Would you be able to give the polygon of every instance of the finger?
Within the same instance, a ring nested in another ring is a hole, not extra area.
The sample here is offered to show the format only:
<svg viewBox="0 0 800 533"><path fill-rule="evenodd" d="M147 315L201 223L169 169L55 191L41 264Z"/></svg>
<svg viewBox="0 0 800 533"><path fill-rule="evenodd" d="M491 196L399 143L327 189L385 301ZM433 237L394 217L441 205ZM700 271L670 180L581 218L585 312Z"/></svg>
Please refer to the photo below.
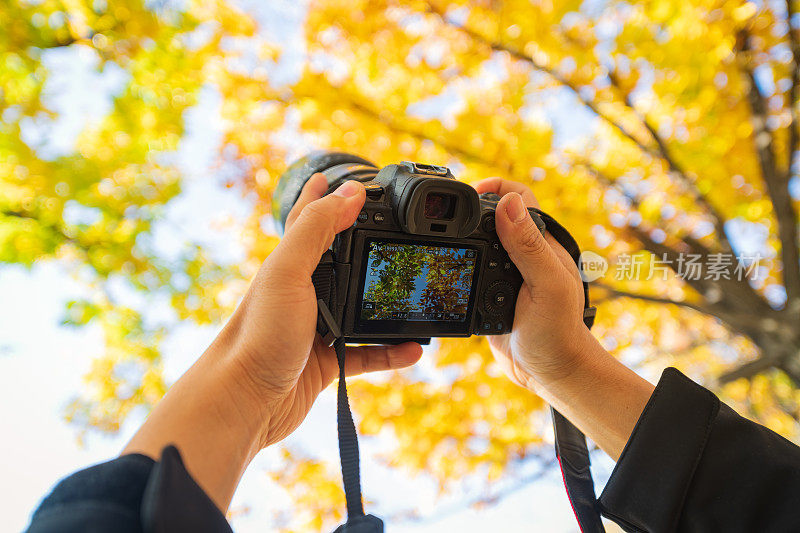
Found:
<svg viewBox="0 0 800 533"><path fill-rule="evenodd" d="M347 348L345 359L345 375L353 376L368 372L398 369L410 366L418 362L422 354L422 348L417 342L407 342L402 344L389 346L364 346Z"/></svg>
<svg viewBox="0 0 800 533"><path fill-rule="evenodd" d="M577 266L574 260L567 250L553 237L551 233L547 232L546 235L546 239L551 248L555 253L561 263L567 271L571 273L572 277L579 283L583 283Z"/></svg>
<svg viewBox="0 0 800 533"><path fill-rule="evenodd" d="M550 275L560 266L558 258L548 242L535 224L523 202L521 195L515 192L510 192L499 201L495 214L496 229L503 246L529 286L535 288L537 279Z"/></svg>
<svg viewBox="0 0 800 533"><path fill-rule="evenodd" d="M289 230L285 233L284 237L267 260L270 269L274 278L283 276L295 279L308 280L316 267L323 253L330 247L336 234L351 226L355 221L365 201L365 190L361 183L350 180L340 185L333 193L311 202L304 206Z"/></svg>
<svg viewBox="0 0 800 533"><path fill-rule="evenodd" d="M304 207L313 201L322 198L329 186L326 177L320 173L314 173L311 177L304 185L295 203L290 211L285 224L285 231L288 231L297 218Z"/></svg>
<svg viewBox="0 0 800 533"><path fill-rule="evenodd" d="M502 197L511 192L515 192L521 195L526 206L540 208L539 203L531 189L525 185L519 182L494 177L481 180L472 185L478 193L492 192Z"/></svg>

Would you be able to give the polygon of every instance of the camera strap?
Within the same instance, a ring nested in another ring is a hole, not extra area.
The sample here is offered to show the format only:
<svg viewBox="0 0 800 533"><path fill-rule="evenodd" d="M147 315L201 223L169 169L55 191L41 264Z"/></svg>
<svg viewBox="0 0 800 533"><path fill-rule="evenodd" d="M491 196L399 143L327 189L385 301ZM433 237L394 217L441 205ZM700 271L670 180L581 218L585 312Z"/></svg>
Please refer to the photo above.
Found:
<svg viewBox="0 0 800 533"><path fill-rule="evenodd" d="M347 521L336 529L334 533L384 533L383 523L377 516L364 514L360 478L360 458L357 434L348 398L345 371L346 346L343 335L330 310L335 304L335 273L331 254L328 250L323 256L312 276L317 298L318 308L317 330L325 344L334 348L337 359L339 374L337 390L337 424L339 451L347 513Z"/></svg>
<svg viewBox="0 0 800 533"><path fill-rule="evenodd" d="M599 505L595 494L590 465L590 459L586 439L583 433L561 414L551 407L556 455L569 501L582 533L601 533L605 531L602 522ZM570 233L552 217L539 209L531 208L542 220L546 229L569 254L581 271L580 247ZM588 283L583 279L584 300L583 320L588 329L592 328L596 314L596 309L590 305Z"/></svg>
<svg viewBox="0 0 800 533"><path fill-rule="evenodd" d="M345 374L345 342L341 331L329 309L335 306L335 275L331 253L326 252L312 277L316 291L319 310L317 328L325 344L334 346L339 368L339 378L337 394L337 422L340 458L347 510L347 521L336 529L334 533L384 533L383 522L374 515L364 515L360 479L360 461L357 435L347 393ZM575 516L582 533L604 533L599 504L596 498L590 467L589 452L584 434L560 413L551 408L554 431L555 450L567 494ZM549 215L538 209L531 208L541 219L546 229L571 256L580 270L580 250L577 243L568 231ZM591 330L597 310L589 304L588 283L583 280L584 296L583 322Z"/></svg>
<svg viewBox="0 0 800 533"><path fill-rule="evenodd" d="M342 336L335 340L333 345L336 353L339 369L339 376L337 394L337 423L340 459L347 510L347 521L336 529L334 533L380 533L384 532L383 523L377 516L364 514L360 480L360 460L357 433L355 428L346 388L345 367L345 342Z"/></svg>

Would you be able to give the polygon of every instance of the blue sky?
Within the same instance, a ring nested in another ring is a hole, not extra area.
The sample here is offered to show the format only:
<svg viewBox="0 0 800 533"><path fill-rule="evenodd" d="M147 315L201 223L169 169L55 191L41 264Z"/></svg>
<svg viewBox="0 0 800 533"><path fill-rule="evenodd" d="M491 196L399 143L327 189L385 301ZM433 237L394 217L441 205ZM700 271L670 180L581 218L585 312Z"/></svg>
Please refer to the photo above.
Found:
<svg viewBox="0 0 800 533"><path fill-rule="evenodd" d="M59 326L65 302L81 295L85 288L56 263L40 263L29 270L14 266L0 267L0 292L4 305L0 306L0 435L0 476L3 480L0 531L20 531L38 502L58 479L74 470L115 457L142 421L139 417L128 421L117 436L88 435L82 446L77 439L77 431L65 423L61 415L67 403L81 388L92 357L102 352L101 336L95 328L69 329ZM557 471L503 499L498 505L481 509L465 508L460 503L478 495L475 484L466 483L451 495L439 498L436 485L429 479L386 469L375 457L391 448L390 435L362 440L365 496L379 504L371 510L381 515L412 508L436 519L414 523L389 524L389 532L487 531L576 531L575 525ZM211 89L204 91L199 106L188 115L188 135L176 157L186 176L183 194L172 203L156 233L156 244L166 250L175 242L198 241L230 261L240 257L241 250L216 223L221 220L241 221L250 210L249 201L221 185L213 167L221 126L218 113L219 97ZM91 56L73 47L55 52L47 64L52 68L51 105L62 114L57 123L32 125L27 132L31 140L46 138L43 150L66 151L85 122L101 116L108 108L108 99L97 98L97 92L107 94L124 81L124 74L109 68L102 76L93 71ZM266 472L279 463L277 449L264 450L247 471L231 509L251 509L233 520L234 529L241 532L270 530L272 512L287 507L286 495L270 481ZM305 4L285 1L264 5L249 0L242 3L254 11L267 30L288 45L277 76L291 77L293 65L302 52L300 28ZM335 470L337 463L334 390L325 391L300 429L290 439L294 445L328 461ZM217 330L182 324L172 331L165 345L166 373L175 380L207 346ZM585 129L591 117L574 110L570 97L558 92L548 95L559 138L566 141ZM611 463L604 458L601 470L607 476ZM431 371L423 357L422 372Z"/></svg>

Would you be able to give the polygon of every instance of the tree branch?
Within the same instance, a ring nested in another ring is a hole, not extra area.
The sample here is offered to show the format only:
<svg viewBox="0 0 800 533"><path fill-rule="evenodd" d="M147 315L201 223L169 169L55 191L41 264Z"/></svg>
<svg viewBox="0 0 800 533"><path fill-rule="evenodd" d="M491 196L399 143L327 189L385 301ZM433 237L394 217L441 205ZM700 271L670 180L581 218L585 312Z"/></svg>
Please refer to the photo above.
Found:
<svg viewBox="0 0 800 533"><path fill-rule="evenodd" d="M776 364L776 361L763 356L744 364L731 371L722 374L717 380L719 384L725 384L741 378L750 378L772 367Z"/></svg>
<svg viewBox="0 0 800 533"><path fill-rule="evenodd" d="M791 84L788 105L792 119L788 127L789 139L788 150L788 159L786 173L786 180L790 179L793 174L794 165L796 161L798 151L800 151L800 110L797 109L800 104L800 38L796 34L796 30L792 26L792 18L796 13L793 7L793 0L786 0L786 4L787 16L786 21L788 29L788 40L792 55L792 61L790 62L791 76Z"/></svg>
<svg viewBox="0 0 800 533"><path fill-rule="evenodd" d="M56 224L48 224L44 223L35 215L26 211L20 211L3 209L5 210L0 211L0 216L12 217L35 221L43 228L48 230L63 240L72 244L85 251L88 250L88 247L71 236L67 234L65 230Z"/></svg>
<svg viewBox="0 0 800 533"><path fill-rule="evenodd" d="M754 131L753 139L763 179L774 210L778 226L778 235L781 242L781 259L783 266L783 280L787 295L787 308L794 307L796 301L800 301L800 246L798 242L798 219L788 187L788 173L780 173L776 164L773 145L773 137L767 126L768 112L766 98L760 92L751 63L751 51L749 33L745 30L741 30L738 35L736 49L739 53L740 61L740 68L748 83L747 97L753 116L752 120Z"/></svg>
<svg viewBox="0 0 800 533"><path fill-rule="evenodd" d="M630 292L614 288L605 284L594 282L593 285L607 291L612 298L628 298L651 303L665 305L672 305L695 311L722 321L733 330L751 337L758 332L751 313L731 309L730 305L723 303L710 303L706 301L702 304L694 304L689 302Z"/></svg>
<svg viewBox="0 0 800 533"><path fill-rule="evenodd" d="M426 2L429 12L436 15L445 25L452 27L462 32L473 40L498 52L504 52L519 60L527 63L537 70L549 76L559 84L571 90L580 102L596 115L638 146L642 150L658 160L659 156L652 148L645 145L623 126L608 115L601 111L595 102L583 96L577 86L554 70L540 63L530 56L521 51L503 43L492 41L468 27L456 24L449 20L444 12L430 2Z"/></svg>
<svg viewBox="0 0 800 533"><path fill-rule="evenodd" d="M713 292L721 295L719 300L711 303L705 310L698 310L707 314L711 314L727 322L732 326L741 327L744 320L744 315L740 316L733 314L728 308L730 304L737 308L737 313L749 313L755 308L763 309L765 313L773 311L761 297L752 288L746 280L721 280L682 279L682 281L704 297ZM644 248L658 257L667 257L672 270L677 272L674 267L678 262L682 251L662 243L656 242L650 237L648 228L627 226L626 229L634 235L642 244ZM597 179L607 187L619 191L636 209L639 205L638 199L621 189L616 182L589 164L582 165ZM712 252L701 243L687 235L680 237L672 236L691 253L707 256ZM729 305L722 304L724 299L730 299Z"/></svg>
<svg viewBox="0 0 800 533"><path fill-rule="evenodd" d="M579 164L591 174L600 182L608 188L614 189L626 198L630 202L632 206L638 210L640 207L640 202L638 198L629 193L619 186L616 179L611 178L587 161L580 161ZM672 238L680 241L689 249L693 250L697 253L706 254L710 254L711 250L697 240L687 235L680 237L672 235Z"/></svg>
<svg viewBox="0 0 800 533"><path fill-rule="evenodd" d="M537 61L532 57L520 50L501 42L494 41L463 25L455 24L447 18L445 13L431 2L426 2L429 11L437 16L443 23L460 31L475 41L495 51L507 53L517 59L527 63L537 70L549 76L560 85L569 89L580 102L597 116L622 134L626 138L635 144L640 150L656 160L663 160L667 165L671 174L675 175L688 189L693 198L714 218L714 222L720 241L726 249L730 248L724 230L725 221L721 214L699 190L693 180L680 167L670 155L657 132L638 112L636 114L656 142L658 149L644 143L609 115L601 110L596 102L582 95L579 87L553 69ZM625 105L635 112L632 105Z"/></svg>
<svg viewBox="0 0 800 533"><path fill-rule="evenodd" d="M439 138L434 138L411 126L412 122L407 120L401 121L394 120L390 113L383 113L368 106L343 92L338 92L337 99L368 117L381 123L394 132L411 136L421 141L429 141L439 146L450 154L472 162L503 169L508 169L508 165L488 159L481 153L473 152L460 145L452 143L445 139ZM288 105L297 103L299 98L315 98L313 94L304 94L296 93L289 99L277 99Z"/></svg>
<svg viewBox="0 0 800 533"><path fill-rule="evenodd" d="M611 84L621 95L626 107L637 116L640 121L647 130L658 148L658 154L667 164L669 169L688 187L690 193L694 198L712 216L718 238L724 249L729 251L731 247L725 231L725 218L699 190L695 182L677 162L667 146L666 142L658 132L656 127L649 121L647 117L634 106L629 93L623 90L618 78L613 70L608 70L608 77Z"/></svg>
<svg viewBox="0 0 800 533"><path fill-rule="evenodd" d="M681 280L707 299L711 293L719 295L717 299L709 302L707 307L702 312L716 316L733 327L747 329L747 317L757 309L766 316L775 312L768 304L750 285L747 280L722 278L714 280L683 278ZM678 273L675 267L679 262L682 253L688 252L708 257L712 252L705 245L688 235L682 237L670 236L679 242L678 248L654 241L650 235L651 228L627 226L625 229L634 235L642 244L644 249L661 258L666 257L672 270ZM582 163L583 167L599 181L607 187L619 191L636 209L639 205L638 199L620 188L616 182L588 163Z"/></svg>
<svg viewBox="0 0 800 533"><path fill-rule="evenodd" d="M730 322L731 325L744 331L752 330L744 317L752 317L755 312L763 317L773 316L777 313L766 301L762 296L758 294L746 280L728 279L697 279L693 277L685 277L681 279L699 293L711 301L715 307L714 314L727 321L722 313L729 309L735 310L729 316L741 315L744 321ZM629 226L628 230L645 246L643 247L658 257L667 257L671 265L680 264L681 252L663 243L654 241L650 235L643 229ZM689 248L690 253L707 256L710 252L696 241L686 236L681 242ZM755 322L750 318L749 323Z"/></svg>
<svg viewBox="0 0 800 533"><path fill-rule="evenodd" d="M461 146L440 138L432 138L420 131L411 127L406 120L402 124L397 121L393 120L389 114L381 113L353 99L348 99L347 103L357 110L366 115L374 118L388 127L389 129L412 136L421 141L430 141L438 145L451 154L456 155L466 160L490 166L494 166L500 168L508 168L500 162L490 160L486 158L480 153L472 152Z"/></svg>
<svg viewBox="0 0 800 533"><path fill-rule="evenodd" d="M618 297L629 298L652 303L678 306L712 316L717 315L708 307L683 301L629 292L615 288L603 283L595 282L591 285L607 292L614 297Z"/></svg>

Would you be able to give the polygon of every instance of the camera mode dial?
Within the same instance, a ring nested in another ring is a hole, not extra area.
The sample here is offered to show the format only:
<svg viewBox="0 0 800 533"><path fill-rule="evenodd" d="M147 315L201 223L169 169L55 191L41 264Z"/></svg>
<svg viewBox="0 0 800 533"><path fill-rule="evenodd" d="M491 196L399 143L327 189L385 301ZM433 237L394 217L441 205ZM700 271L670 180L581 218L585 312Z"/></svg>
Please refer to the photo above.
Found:
<svg viewBox="0 0 800 533"><path fill-rule="evenodd" d="M498 202L501 198L498 194L491 192L480 193L479 197L481 200L485 200L493 202Z"/></svg>

